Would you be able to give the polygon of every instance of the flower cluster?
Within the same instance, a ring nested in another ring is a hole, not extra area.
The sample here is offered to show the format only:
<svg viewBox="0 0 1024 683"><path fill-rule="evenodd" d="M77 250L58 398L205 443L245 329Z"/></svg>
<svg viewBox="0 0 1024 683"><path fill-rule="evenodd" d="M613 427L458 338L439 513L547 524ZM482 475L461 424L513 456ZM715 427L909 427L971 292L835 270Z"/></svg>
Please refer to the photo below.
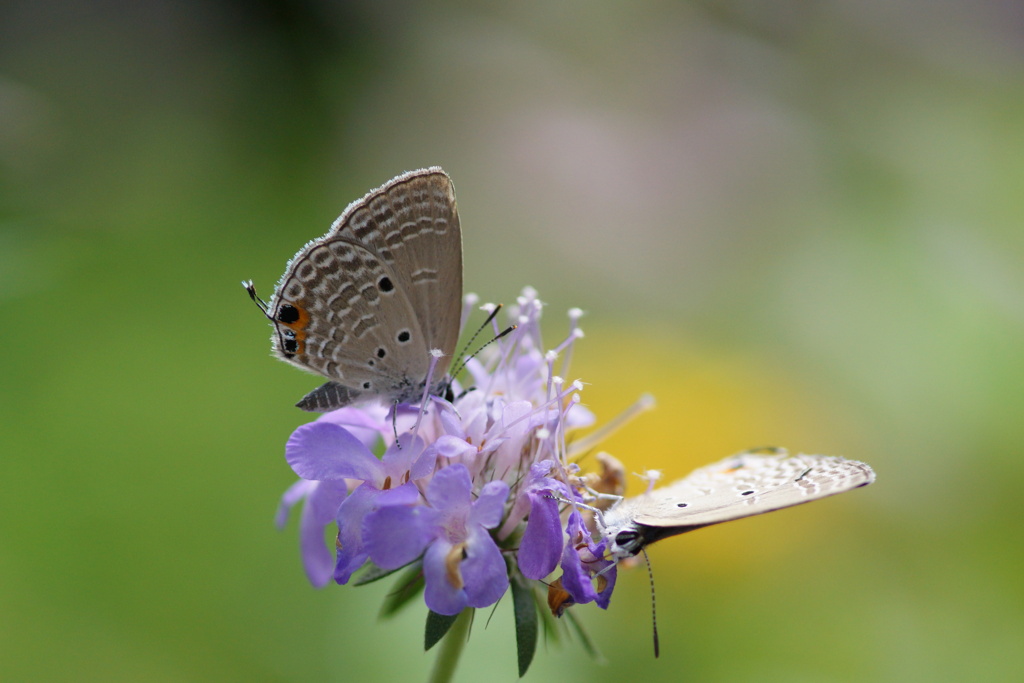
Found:
<svg viewBox="0 0 1024 683"><path fill-rule="evenodd" d="M486 607L497 602L515 581L530 580L547 593L552 610L560 614L568 605L592 602L607 608L617 571L606 555L605 540L595 541L587 526L590 514L580 493L579 469L567 459L568 431L593 424L593 415L578 402L581 383L563 381L575 340L583 335L576 325L581 312L571 310L568 336L552 350L543 351L540 327L542 305L534 291L526 289L511 310L516 329L467 362L468 390L454 383L452 402L433 396L422 406L362 406L341 408L297 429L286 444L286 460L300 479L284 494L277 521L282 525L292 507L304 500L300 524L302 560L309 580L318 588L333 580L343 585L367 573L382 575L411 564L422 586L425 605L437 615L454 615L469 607ZM337 525L337 546L330 550L324 543L325 527ZM467 297L466 317L474 301Z"/></svg>

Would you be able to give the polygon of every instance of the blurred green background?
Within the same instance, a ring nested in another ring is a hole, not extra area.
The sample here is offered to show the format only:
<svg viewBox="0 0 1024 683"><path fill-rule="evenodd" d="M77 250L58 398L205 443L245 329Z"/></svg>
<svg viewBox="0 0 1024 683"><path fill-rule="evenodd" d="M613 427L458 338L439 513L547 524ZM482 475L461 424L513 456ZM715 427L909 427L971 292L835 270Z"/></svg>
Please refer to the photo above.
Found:
<svg viewBox="0 0 1024 683"><path fill-rule="evenodd" d="M3 494L0 500L0 677L5 681L300 681L425 679L434 653L422 654L422 607L386 622L375 615L387 586L309 588L300 567L295 524L280 534L271 523L279 495L294 479L281 454L289 431L309 418L291 405L318 381L269 358L269 329L237 283L252 276L267 296L292 253L325 230L347 203L404 170L441 164L456 181L464 232L467 289L509 303L529 283L547 300L546 341L560 342L571 305L587 311L571 374L589 383L581 398L605 421L648 390L660 405L604 444L634 472L657 466L670 479L743 448L768 444L864 459L879 472L876 485L835 499L678 538L653 546L663 657L651 657L649 593L644 569L623 573L610 609L574 607L608 662L593 662L575 642L540 647L531 680L856 681L1010 680L1024 670L1024 599L1021 485L1024 468L1024 14L1007 2L519 2L497 7L465 2L168 2L8 0L0 6L0 303ZM479 618L457 679L516 680L510 601L505 600L486 629Z"/></svg>

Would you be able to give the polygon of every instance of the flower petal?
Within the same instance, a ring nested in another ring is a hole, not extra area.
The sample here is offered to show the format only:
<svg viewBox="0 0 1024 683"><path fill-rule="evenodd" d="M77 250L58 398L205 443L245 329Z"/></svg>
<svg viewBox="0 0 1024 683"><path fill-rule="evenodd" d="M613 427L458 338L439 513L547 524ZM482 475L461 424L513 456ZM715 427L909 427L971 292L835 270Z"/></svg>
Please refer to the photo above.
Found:
<svg viewBox="0 0 1024 683"><path fill-rule="evenodd" d="M484 607L496 603L508 588L509 583L507 566L501 552L488 532L478 527L470 528L466 548L466 558L462 561L460 570L465 584L465 591L469 607Z"/></svg>
<svg viewBox="0 0 1024 683"><path fill-rule="evenodd" d="M374 564L383 569L397 569L417 559L424 551L427 546L438 534L437 522L439 515L435 510L422 506L414 506L392 505L381 508L367 515L363 524L363 534L364 546Z"/></svg>
<svg viewBox="0 0 1024 683"><path fill-rule="evenodd" d="M446 407L451 404L440 405L438 412L438 418L444 433L458 437L464 437L465 435L459 413L452 407Z"/></svg>
<svg viewBox="0 0 1024 683"><path fill-rule="evenodd" d="M500 479L485 484L481 490L478 499L472 503L468 523L472 525L478 525L488 528L494 528L500 523L504 512L504 508L509 492L509 485Z"/></svg>
<svg viewBox="0 0 1024 683"><path fill-rule="evenodd" d="M519 568L525 577L536 580L543 579L555 569L561 556L564 543L558 501L546 490L537 490L526 493L530 501L530 512L526 527L521 540L518 558Z"/></svg>
<svg viewBox="0 0 1024 683"><path fill-rule="evenodd" d="M355 436L369 448L373 448L379 441L382 433L386 430L390 431L390 426L385 419L387 410L383 405L370 403L356 407L349 406L323 414L319 417L317 421L333 423L344 428Z"/></svg>
<svg viewBox="0 0 1024 683"><path fill-rule="evenodd" d="M454 547L451 543L439 538L429 546L424 557L423 569L425 582L424 599L428 608L436 613L444 615L455 615L462 611L468 602L466 592L461 586L453 585L448 575L448 558Z"/></svg>
<svg viewBox="0 0 1024 683"><path fill-rule="evenodd" d="M306 501L306 507L310 509L314 519L323 527L336 521L338 509L349 493L346 484L343 479L342 481L326 481L316 482L317 486L312 490Z"/></svg>
<svg viewBox="0 0 1024 683"><path fill-rule="evenodd" d="M596 422L596 416L586 407L578 403L573 405L567 412L565 418L565 426L569 429L575 429L588 427Z"/></svg>
<svg viewBox="0 0 1024 683"><path fill-rule="evenodd" d="M293 433L286 444L286 460L298 476L310 480L332 480L348 478L382 484L383 467L365 445L344 428L326 421L316 421L299 427Z"/></svg>
<svg viewBox="0 0 1024 683"><path fill-rule="evenodd" d="M421 502L419 491L415 484L411 482L407 483L392 489L380 491L376 497L374 502L376 507L381 507L387 505L411 505Z"/></svg>
<svg viewBox="0 0 1024 683"><path fill-rule="evenodd" d="M472 483L468 469L463 464L457 464L438 471L430 481L426 493L426 498L431 506L440 510L454 510L460 508L468 508L472 500L471 492L472 488Z"/></svg>
<svg viewBox="0 0 1024 683"><path fill-rule="evenodd" d="M607 609L617 580L617 566L604 571L604 567L614 562L608 560L599 560L594 566L600 574L606 581L605 585L599 592L595 600L596 604L603 609Z"/></svg>
<svg viewBox="0 0 1024 683"><path fill-rule="evenodd" d="M306 480L300 478L286 490L282 497L275 515L275 525L281 530L286 524L292 507L311 493L316 487L318 482Z"/></svg>
<svg viewBox="0 0 1024 683"><path fill-rule="evenodd" d="M423 440L410 434L401 434L397 442L388 447L382 458L382 462L387 475L394 479L403 475L409 471L413 464L422 453L425 447Z"/></svg>
<svg viewBox="0 0 1024 683"><path fill-rule="evenodd" d="M412 465L409 471L409 479L416 480L432 475L434 471L437 458L437 449L433 443L423 451Z"/></svg>
<svg viewBox="0 0 1024 683"><path fill-rule="evenodd" d="M368 514L383 506L394 505L411 505L419 499L418 489L411 482L399 487L382 492L367 483L362 484L347 497L337 510L338 538L337 559L334 576L335 581L340 584L347 583L353 573L363 565L369 556L364 542L363 523Z"/></svg>
<svg viewBox="0 0 1024 683"><path fill-rule="evenodd" d="M308 579L314 587L321 588L329 582L334 564L334 558L324 541L324 530L327 525L333 523L335 514L346 495L347 490L343 482L316 482L316 486L307 497L300 520L300 551L304 569Z"/></svg>
<svg viewBox="0 0 1024 683"><path fill-rule="evenodd" d="M452 458L470 454L475 452L477 449L463 438L449 435L444 435L437 439L434 444L438 451L438 455L447 458Z"/></svg>
<svg viewBox="0 0 1024 683"><path fill-rule="evenodd" d="M616 580L616 569L614 561L604 559L605 545L603 541L599 544L594 544L584 526L582 517L578 511L573 511L570 515L567 526L570 542L566 544L562 556L562 586L577 604L595 601L603 608L607 609ZM573 543L570 539L580 539L579 543ZM599 590L593 585L596 577Z"/></svg>
<svg viewBox="0 0 1024 683"><path fill-rule="evenodd" d="M563 572L561 579L562 586L572 597L575 604L581 604L593 601L596 597L597 593L592 584L589 573L585 571L579 557L577 550L571 543L567 543L563 549L561 565Z"/></svg>
<svg viewBox="0 0 1024 683"><path fill-rule="evenodd" d="M334 575L335 582L345 584L354 572L362 566L368 556L363 546L362 537L362 521L368 511L373 509L374 499L379 491L364 483L350 494L341 505L338 510L337 522L339 531L337 546L337 557Z"/></svg>

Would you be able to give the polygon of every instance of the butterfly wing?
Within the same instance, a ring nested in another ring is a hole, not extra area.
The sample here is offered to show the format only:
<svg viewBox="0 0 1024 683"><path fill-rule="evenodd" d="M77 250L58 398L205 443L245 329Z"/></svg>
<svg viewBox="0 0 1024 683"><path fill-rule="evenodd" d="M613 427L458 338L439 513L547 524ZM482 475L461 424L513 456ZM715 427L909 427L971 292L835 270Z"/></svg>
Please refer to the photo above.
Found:
<svg viewBox="0 0 1024 683"><path fill-rule="evenodd" d="M450 361L459 335L463 281L462 238L453 184L445 172L437 166L401 175L349 206L332 227L329 234L350 239L369 248L396 274L396 288L406 294L417 316L427 349L440 349Z"/></svg>
<svg viewBox="0 0 1024 683"><path fill-rule="evenodd" d="M459 330L462 280L461 236L452 183L439 167L403 174L350 205L325 236L306 245L289 263L267 310L275 325L274 348L278 356L296 366L332 379L298 403L302 409L326 411L371 395L402 401L418 398L430 364L430 349L439 348L449 357L453 354Z"/></svg>
<svg viewBox="0 0 1024 683"><path fill-rule="evenodd" d="M639 497L626 501L632 521L643 526L671 529L674 534L710 525L765 513L830 496L872 483L875 477L871 468L864 463L834 456L775 453L768 455L750 452L740 454L697 470L682 480Z"/></svg>
<svg viewBox="0 0 1024 683"><path fill-rule="evenodd" d="M346 239L330 236L310 243L291 263L268 309L276 322L274 349L281 358L299 367L316 373L358 390L379 393L387 390L405 376L422 378L426 373L429 361L427 344L411 302L392 284L397 275L371 251ZM367 382L380 386L363 386Z"/></svg>

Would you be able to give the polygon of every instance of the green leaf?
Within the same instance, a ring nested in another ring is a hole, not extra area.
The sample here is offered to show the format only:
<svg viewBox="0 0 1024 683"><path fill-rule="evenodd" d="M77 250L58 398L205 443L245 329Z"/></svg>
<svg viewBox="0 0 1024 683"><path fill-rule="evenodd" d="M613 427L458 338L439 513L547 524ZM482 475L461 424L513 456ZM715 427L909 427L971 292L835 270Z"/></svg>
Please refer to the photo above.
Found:
<svg viewBox="0 0 1024 683"><path fill-rule="evenodd" d="M444 637L460 615L442 615L428 610L425 633L425 650L429 651L434 646Z"/></svg>
<svg viewBox="0 0 1024 683"><path fill-rule="evenodd" d="M407 567L405 571L395 583L392 591L388 593L381 607L379 617L384 618L392 616L420 595L424 587L421 563L418 562Z"/></svg>
<svg viewBox="0 0 1024 683"><path fill-rule="evenodd" d="M516 573L511 582L515 620L519 677L524 677L535 655L538 637L538 616L533 587L521 576Z"/></svg>

